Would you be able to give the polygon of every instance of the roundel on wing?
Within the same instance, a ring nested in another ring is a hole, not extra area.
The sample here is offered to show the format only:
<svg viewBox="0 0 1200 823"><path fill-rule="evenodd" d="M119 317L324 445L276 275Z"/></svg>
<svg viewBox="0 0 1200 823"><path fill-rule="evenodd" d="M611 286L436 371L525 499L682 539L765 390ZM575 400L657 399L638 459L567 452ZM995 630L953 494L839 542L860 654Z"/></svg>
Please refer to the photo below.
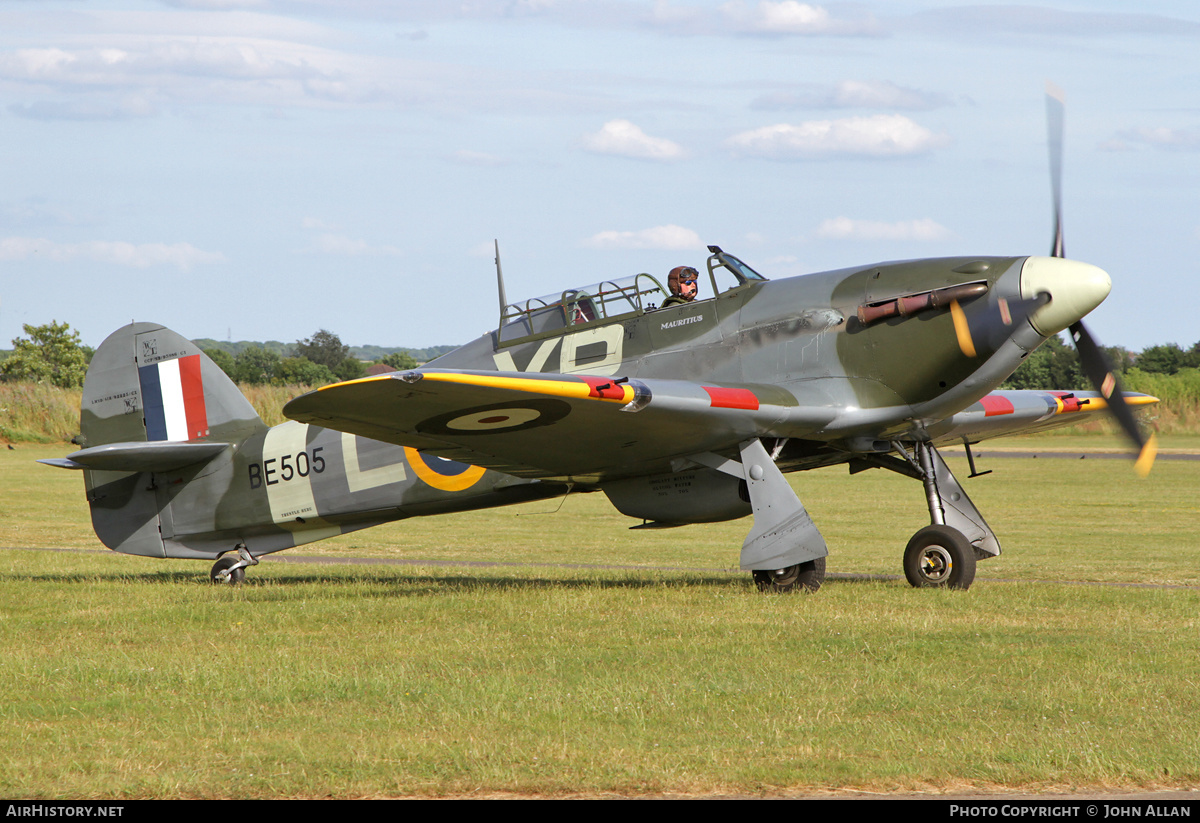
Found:
<svg viewBox="0 0 1200 823"><path fill-rule="evenodd" d="M416 428L418 432L434 435L449 435L462 436L510 433L553 424L570 414L570 405L560 400L546 399L531 399L462 409L429 418L417 424Z"/></svg>
<svg viewBox="0 0 1200 823"><path fill-rule="evenodd" d="M479 481L485 472L483 468L431 455L424 454L405 446L404 451L409 464L421 480L430 486L445 491L459 491L469 488Z"/></svg>

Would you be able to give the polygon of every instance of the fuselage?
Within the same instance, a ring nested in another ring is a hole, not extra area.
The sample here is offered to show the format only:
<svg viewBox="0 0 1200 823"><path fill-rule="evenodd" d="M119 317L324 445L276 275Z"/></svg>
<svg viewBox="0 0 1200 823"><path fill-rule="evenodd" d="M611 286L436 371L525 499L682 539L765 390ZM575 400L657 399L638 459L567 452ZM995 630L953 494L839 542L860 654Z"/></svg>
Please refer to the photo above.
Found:
<svg viewBox="0 0 1200 823"><path fill-rule="evenodd" d="M722 291L715 276L694 303L657 308L644 297L641 304L621 303L630 310L611 314L572 312L578 292L565 292L558 324L529 325L521 335L497 330L427 365L438 368L604 375L689 380L719 385L773 385L788 391L803 405L821 404L856 415L864 435L884 436L963 409L1000 385L1040 343L1090 311L1108 294L1108 276L1095 267L1058 259L1030 257L968 257L891 262L774 280L745 278ZM709 261L710 274L730 258L718 252ZM795 434L820 439L822 433L806 430Z"/></svg>

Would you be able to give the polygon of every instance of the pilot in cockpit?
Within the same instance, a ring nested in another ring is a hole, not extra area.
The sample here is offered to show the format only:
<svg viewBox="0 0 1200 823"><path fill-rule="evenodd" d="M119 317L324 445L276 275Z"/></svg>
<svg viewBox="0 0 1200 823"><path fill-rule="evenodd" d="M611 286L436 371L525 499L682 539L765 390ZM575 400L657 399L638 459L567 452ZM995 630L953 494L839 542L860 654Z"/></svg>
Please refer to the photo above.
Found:
<svg viewBox="0 0 1200 823"><path fill-rule="evenodd" d="M696 269L689 266L677 266L670 271L668 277L668 285L671 295L663 301L662 308L691 302L696 299L698 291L697 281L698 273Z"/></svg>

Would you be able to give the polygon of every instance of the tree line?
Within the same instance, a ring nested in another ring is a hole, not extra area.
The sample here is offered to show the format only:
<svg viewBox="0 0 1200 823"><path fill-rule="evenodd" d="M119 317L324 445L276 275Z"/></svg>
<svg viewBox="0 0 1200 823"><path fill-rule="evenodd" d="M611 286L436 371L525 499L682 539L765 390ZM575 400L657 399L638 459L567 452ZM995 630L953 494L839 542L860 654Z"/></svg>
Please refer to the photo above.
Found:
<svg viewBox="0 0 1200 823"><path fill-rule="evenodd" d="M253 385L300 385L317 386L366 376L370 364L351 355L350 346L343 344L338 335L321 328L310 337L296 342L285 354L260 346L252 345L233 355L221 348L204 349L205 353L235 382ZM418 364L414 358L404 352L393 352L374 361L396 370L415 368Z"/></svg>
<svg viewBox="0 0 1200 823"><path fill-rule="evenodd" d="M1026 358L1024 362L1001 387L1007 389L1083 389L1089 387L1090 382L1082 371L1077 351L1056 336L1052 336ZM1173 343L1152 346L1135 353L1120 347L1105 347L1104 350L1116 373L1123 374L1133 369L1149 374L1175 375L1182 370L1200 368L1200 341L1186 350Z"/></svg>
<svg viewBox="0 0 1200 823"><path fill-rule="evenodd" d="M317 386L365 376L371 364L358 359L336 334L321 328L310 337L298 341L283 352L258 345L245 346L235 355L221 348L203 348L206 354L235 382L254 385L296 385ZM22 325L26 336L13 339L13 350L0 353L0 377L3 381L46 383L64 388L81 387L94 350L80 343L79 334L66 323L53 322L40 326ZM419 363L406 352L391 352L374 360L396 371L413 368Z"/></svg>
<svg viewBox="0 0 1200 823"><path fill-rule="evenodd" d="M289 347L248 344L235 354L216 346L202 349L235 382L254 385L301 385L316 386L365 376L371 364L355 356L336 334L323 329ZM51 384L65 388L81 386L94 350L80 343L79 336L67 323L52 322L41 326L23 325L25 337L14 338L12 351L0 353L0 379ZM1076 350L1054 335L1032 353L1002 387L1012 389L1083 389L1089 382L1082 372ZM1134 368L1144 373L1174 375L1184 370L1200 368L1200 341L1185 350L1175 343L1152 346L1135 353L1117 346L1104 349L1117 372L1123 373ZM397 371L416 367L419 362L406 352L392 351L373 360Z"/></svg>

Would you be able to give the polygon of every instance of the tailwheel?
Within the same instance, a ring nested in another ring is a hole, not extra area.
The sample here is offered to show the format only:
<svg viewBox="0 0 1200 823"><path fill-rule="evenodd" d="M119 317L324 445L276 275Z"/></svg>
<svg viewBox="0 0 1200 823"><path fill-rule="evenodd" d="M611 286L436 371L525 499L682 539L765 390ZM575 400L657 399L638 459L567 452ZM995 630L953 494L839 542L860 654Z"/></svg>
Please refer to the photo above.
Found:
<svg viewBox="0 0 1200 823"><path fill-rule="evenodd" d="M818 590L825 579L826 567L825 557L821 557L811 561L777 570L753 570L752 576L760 591L765 592L784 592L797 591L814 592Z"/></svg>
<svg viewBox="0 0 1200 823"><path fill-rule="evenodd" d="M236 555L229 555L219 559L212 568L210 574L210 580L215 584L237 585L243 583L245 578L245 567L238 565L241 559Z"/></svg>
<svg viewBox="0 0 1200 823"><path fill-rule="evenodd" d="M974 579L976 571L976 559L974 548L963 534L954 528L942 525L930 525L918 531L908 543L904 556L904 572L909 583L914 587L923 588L941 587L965 590L969 588Z"/></svg>

